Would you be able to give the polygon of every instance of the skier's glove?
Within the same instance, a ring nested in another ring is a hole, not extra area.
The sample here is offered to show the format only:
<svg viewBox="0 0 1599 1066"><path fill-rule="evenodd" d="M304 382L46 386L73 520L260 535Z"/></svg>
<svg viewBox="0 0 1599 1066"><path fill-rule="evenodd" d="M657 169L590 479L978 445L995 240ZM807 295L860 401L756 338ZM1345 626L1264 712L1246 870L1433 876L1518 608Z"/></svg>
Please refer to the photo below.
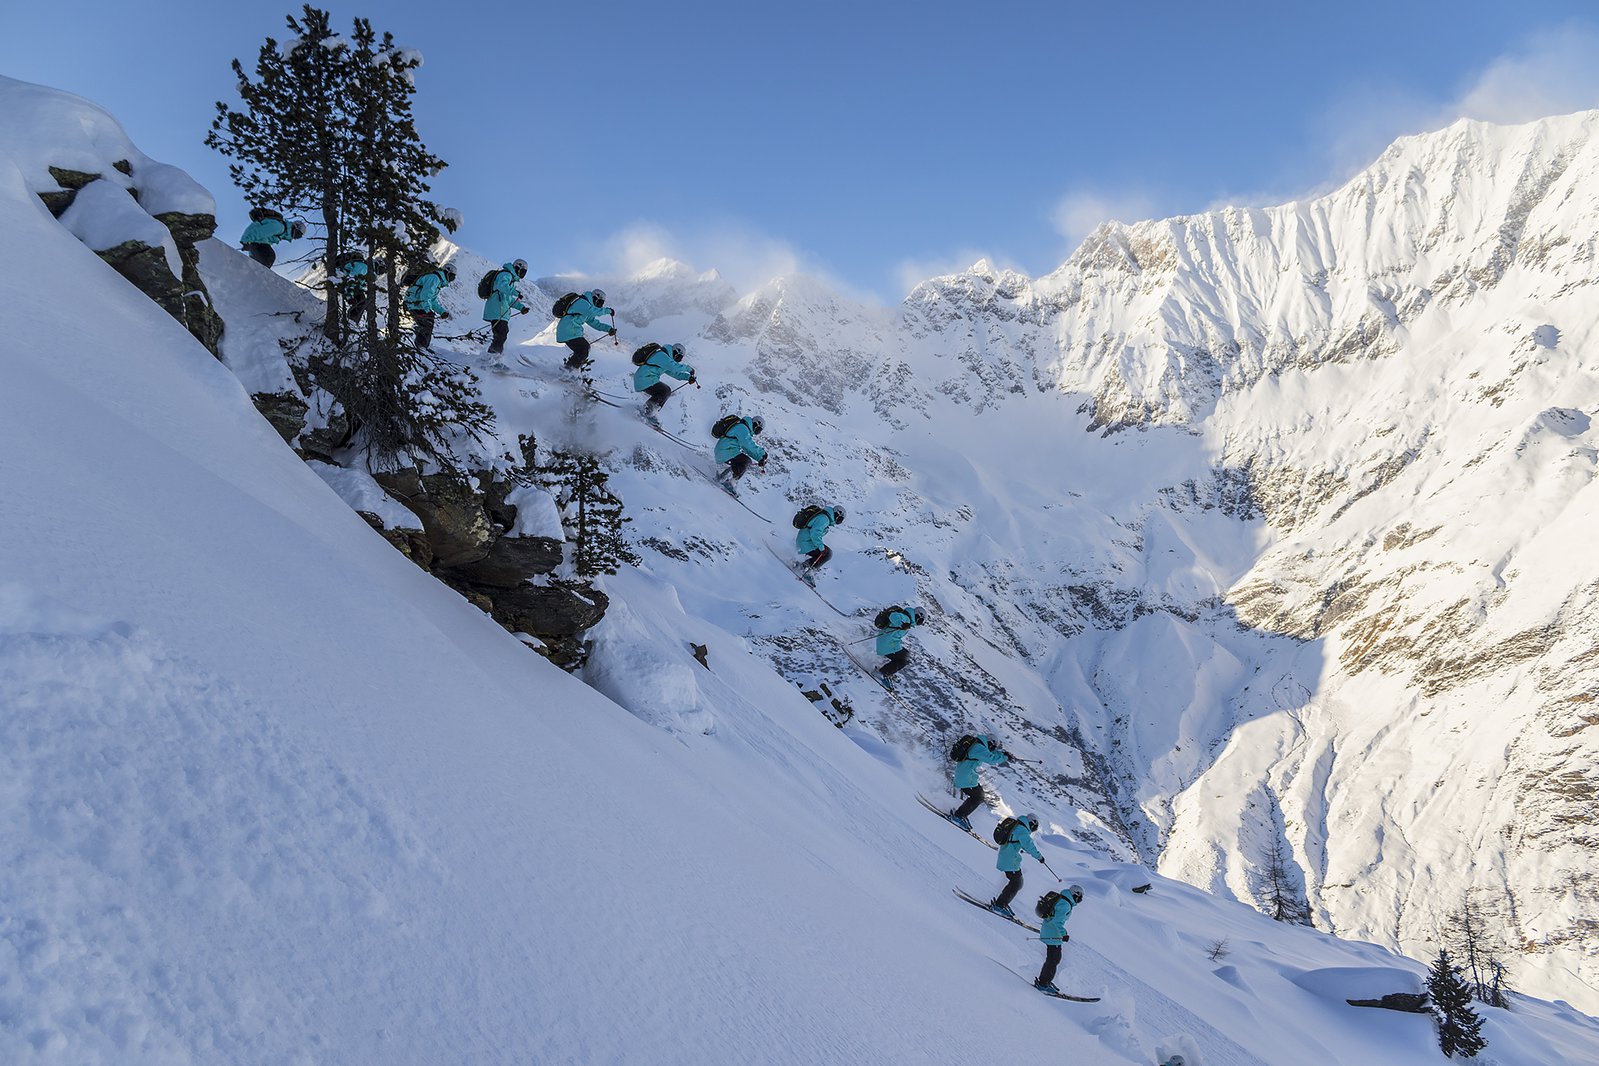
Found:
<svg viewBox="0 0 1599 1066"><path fill-rule="evenodd" d="M697 377L692 372L688 380L688 384L697 385Z"/></svg>
<svg viewBox="0 0 1599 1066"><path fill-rule="evenodd" d="M767 457L763 455L757 462L757 466L761 468L765 466L767 461Z"/></svg>
<svg viewBox="0 0 1599 1066"><path fill-rule="evenodd" d="M607 330L607 335L612 337L616 336L617 332L614 326Z"/></svg>
<svg viewBox="0 0 1599 1066"><path fill-rule="evenodd" d="M448 312L443 312L438 316L443 320L449 320L453 316Z"/></svg>

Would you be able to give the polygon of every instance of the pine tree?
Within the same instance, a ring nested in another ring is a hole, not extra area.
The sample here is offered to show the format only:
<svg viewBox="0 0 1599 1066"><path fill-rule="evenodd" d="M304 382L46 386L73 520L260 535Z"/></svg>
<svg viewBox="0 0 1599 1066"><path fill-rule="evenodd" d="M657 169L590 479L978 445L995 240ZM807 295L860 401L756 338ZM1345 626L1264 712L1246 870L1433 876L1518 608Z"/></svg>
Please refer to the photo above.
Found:
<svg viewBox="0 0 1599 1066"><path fill-rule="evenodd" d="M353 157L354 131L344 104L353 66L350 44L331 29L328 13L306 4L300 17L288 16L285 23L293 36L281 43L269 37L259 49L253 81L238 59L231 61L243 110L234 110L221 101L205 143L237 162L229 164L230 177L252 203L277 208L285 214L319 213L326 232L323 260L327 277L334 277L334 260L345 244L343 228L349 182L348 164ZM342 333L337 290L331 289L323 330L337 344Z"/></svg>
<svg viewBox="0 0 1599 1066"><path fill-rule="evenodd" d="M1427 980L1427 990L1438 1027L1440 1047L1447 1057L1453 1058L1458 1052L1462 1058L1472 1058L1488 1045L1480 1032L1482 1020L1471 1007L1471 993L1458 969L1450 963L1447 950L1441 950Z"/></svg>
<svg viewBox="0 0 1599 1066"><path fill-rule="evenodd" d="M626 542L624 526L632 520L623 515L623 502L607 486L609 475L594 457L582 453L557 451L540 471L546 485L550 487L562 512L567 532L573 543L573 564L578 576L586 579L617 572L622 565L639 565L641 560Z"/></svg>
<svg viewBox="0 0 1599 1066"><path fill-rule="evenodd" d="M1287 850L1282 838L1273 827L1267 852L1265 876L1266 880L1265 912L1276 921L1299 924L1310 924L1310 908L1297 892L1290 877Z"/></svg>
<svg viewBox="0 0 1599 1066"><path fill-rule="evenodd" d="M357 135L357 150L351 164L355 228L374 257L385 261L383 281L388 293L388 313L381 329L389 343L400 342L399 263L425 261L442 228L454 228L439 207L427 197L430 179L448 164L427 150L414 125L415 72L423 62L419 53L396 45L390 33L377 34L368 20L357 18L354 23L352 78L346 101ZM369 297L368 333L376 329L375 308ZM372 277L373 291L380 279Z"/></svg>

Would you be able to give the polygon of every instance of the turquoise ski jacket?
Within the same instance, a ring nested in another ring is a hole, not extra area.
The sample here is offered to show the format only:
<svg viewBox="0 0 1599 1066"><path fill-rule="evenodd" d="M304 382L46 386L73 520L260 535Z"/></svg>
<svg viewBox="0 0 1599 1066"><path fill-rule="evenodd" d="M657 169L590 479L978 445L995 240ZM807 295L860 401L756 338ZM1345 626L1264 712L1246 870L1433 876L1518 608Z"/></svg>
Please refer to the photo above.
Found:
<svg viewBox="0 0 1599 1066"><path fill-rule="evenodd" d="M1031 832L1025 822L1019 824L1012 830L1009 842L1000 847L996 865L1001 872L1013 872L1021 869L1021 854L1025 851L1041 862L1043 858L1033 842Z"/></svg>
<svg viewBox="0 0 1599 1066"><path fill-rule="evenodd" d="M500 271L496 274L492 292L486 301L482 317L484 321L492 322L507 320L513 311L528 311L527 305L523 304L515 285L516 274L511 263L503 264Z"/></svg>
<svg viewBox="0 0 1599 1066"><path fill-rule="evenodd" d="M688 380L694 373L692 366L674 360L669 349L663 347L651 355L648 360L635 371L633 381L635 391L645 391L659 382L663 374L681 380Z"/></svg>
<svg viewBox="0 0 1599 1066"><path fill-rule="evenodd" d="M914 616L910 612L903 610L894 610L889 617L889 627L880 631L876 637L875 648L877 655L887 656L898 652L902 649L906 635L916 624Z"/></svg>
<svg viewBox="0 0 1599 1066"><path fill-rule="evenodd" d="M429 271L412 284L406 291L404 299L404 307L411 312L428 312L441 315L447 313L439 299L439 295L446 282L444 275L438 271Z"/></svg>
<svg viewBox="0 0 1599 1066"><path fill-rule="evenodd" d="M740 453L746 454L758 462L765 458L767 452L754 442L752 419L746 417L733 425L725 435L717 441L714 454L717 463L729 462Z"/></svg>
<svg viewBox="0 0 1599 1066"><path fill-rule="evenodd" d="M824 550L824 537L834 524L832 509L825 509L812 519L808 525L799 530L796 539L796 550L803 554Z"/></svg>
<svg viewBox="0 0 1599 1066"><path fill-rule="evenodd" d="M1062 895L1056 902L1050 916L1044 920L1040 932L1040 939L1047 944L1060 945L1065 940L1064 926L1074 907L1071 895Z"/></svg>
<svg viewBox="0 0 1599 1066"><path fill-rule="evenodd" d="M990 738L981 736L978 743L972 745L966 759L958 763L954 775L954 786L959 789L979 787L979 764L996 765L1004 765L1008 760L1008 754L993 747Z"/></svg>
<svg viewBox="0 0 1599 1066"><path fill-rule="evenodd" d="M579 338L584 335L584 326L591 326L599 331L609 333L613 327L608 323L602 323L599 319L611 309L595 307L592 291L583 294L569 306L567 314L560 319L557 329L556 340L561 343Z"/></svg>
<svg viewBox="0 0 1599 1066"><path fill-rule="evenodd" d="M265 218L249 225L240 238L240 245L257 244L274 244L280 241L288 242L293 240L289 223L272 218Z"/></svg>

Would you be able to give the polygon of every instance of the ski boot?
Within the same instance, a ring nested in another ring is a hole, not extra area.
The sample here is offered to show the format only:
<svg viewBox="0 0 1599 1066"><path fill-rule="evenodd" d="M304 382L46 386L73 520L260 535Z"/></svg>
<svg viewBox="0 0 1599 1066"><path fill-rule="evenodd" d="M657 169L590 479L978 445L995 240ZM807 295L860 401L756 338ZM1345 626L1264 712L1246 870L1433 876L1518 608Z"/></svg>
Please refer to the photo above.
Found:
<svg viewBox="0 0 1599 1066"><path fill-rule="evenodd" d="M1040 991L1052 995L1059 995L1059 989L1051 983L1043 982L1037 979L1033 983L1034 987Z"/></svg>
<svg viewBox="0 0 1599 1066"><path fill-rule="evenodd" d="M949 812L945 816L950 822L960 828L964 831L968 832L972 831L970 822L967 818L953 812Z"/></svg>
<svg viewBox="0 0 1599 1066"><path fill-rule="evenodd" d="M496 356L492 361L488 363L487 368L491 372L504 374L510 372L510 368L502 357Z"/></svg>
<svg viewBox="0 0 1599 1066"><path fill-rule="evenodd" d="M876 677L882 687L891 692L895 691L892 675L877 673Z"/></svg>
<svg viewBox="0 0 1599 1066"><path fill-rule="evenodd" d="M1009 906L997 904L997 900L991 900L989 904L989 909L999 915L1008 919L1012 919L1016 916Z"/></svg>

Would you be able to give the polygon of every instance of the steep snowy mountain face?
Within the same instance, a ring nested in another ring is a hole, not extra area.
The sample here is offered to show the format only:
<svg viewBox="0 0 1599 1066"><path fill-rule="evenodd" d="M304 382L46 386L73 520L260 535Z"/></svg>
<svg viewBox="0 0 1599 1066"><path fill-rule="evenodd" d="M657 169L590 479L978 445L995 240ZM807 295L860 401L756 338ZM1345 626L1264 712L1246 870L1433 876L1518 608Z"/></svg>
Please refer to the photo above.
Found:
<svg viewBox="0 0 1599 1066"><path fill-rule="evenodd" d="M1592 834L1598 567L1584 549L1595 506L1594 251L1599 215L1599 114L1583 114L1509 128L1468 122L1398 143L1344 188L1315 201L1100 228L1059 271L1035 280L987 266L922 284L893 312L859 306L805 278L783 278L739 300L667 263L638 278L607 279L628 341L687 339L707 389L674 400L667 422L698 440L721 410L762 410L775 458L745 494L779 520L808 499L833 499L851 510L830 595L862 620L886 600L913 595L934 610L899 702L864 713L884 735L923 753L931 776L940 749L962 729L987 724L1042 761L1005 802L1049 805L1062 832L1207 888L1258 902L1273 849L1320 926L1426 953L1467 891L1482 893L1526 988L1599 1005L1599 886ZM683 516L653 448L629 457L645 546L665 545L648 564L691 589L701 566L739 554L697 515ZM760 619L742 624L787 675L848 676L839 641ZM622 352L601 361L624 390ZM596 279L548 279L547 294Z"/></svg>

